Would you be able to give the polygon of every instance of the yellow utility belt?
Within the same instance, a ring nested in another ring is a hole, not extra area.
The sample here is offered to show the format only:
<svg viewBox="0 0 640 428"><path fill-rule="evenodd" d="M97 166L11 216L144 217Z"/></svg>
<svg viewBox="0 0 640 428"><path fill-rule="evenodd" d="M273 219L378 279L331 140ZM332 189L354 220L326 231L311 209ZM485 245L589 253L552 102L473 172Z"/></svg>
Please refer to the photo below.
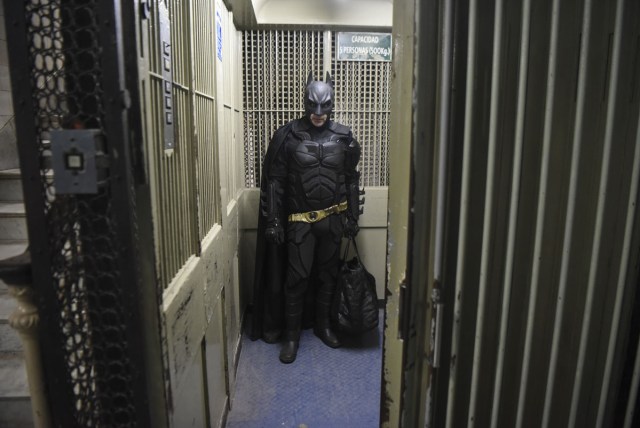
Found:
<svg viewBox="0 0 640 428"><path fill-rule="evenodd" d="M301 213L297 213L291 214L287 217L289 222L298 222L313 223L321 220L333 214L338 213L344 212L347 208L347 200L322 210L312 211Z"/></svg>

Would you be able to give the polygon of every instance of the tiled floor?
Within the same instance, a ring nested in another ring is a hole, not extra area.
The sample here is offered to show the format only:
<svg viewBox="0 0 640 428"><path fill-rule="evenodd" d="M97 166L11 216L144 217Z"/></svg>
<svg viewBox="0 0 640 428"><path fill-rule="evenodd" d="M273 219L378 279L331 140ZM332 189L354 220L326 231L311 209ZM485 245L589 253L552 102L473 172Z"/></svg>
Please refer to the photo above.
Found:
<svg viewBox="0 0 640 428"><path fill-rule="evenodd" d="M278 358L280 346L267 344L262 341L251 341L244 335L238 368L236 390L227 420L227 428L375 428L379 425L382 337L382 321L379 329L345 342L341 348L333 349L326 346L308 329L303 332L297 359L293 364L281 364Z"/></svg>

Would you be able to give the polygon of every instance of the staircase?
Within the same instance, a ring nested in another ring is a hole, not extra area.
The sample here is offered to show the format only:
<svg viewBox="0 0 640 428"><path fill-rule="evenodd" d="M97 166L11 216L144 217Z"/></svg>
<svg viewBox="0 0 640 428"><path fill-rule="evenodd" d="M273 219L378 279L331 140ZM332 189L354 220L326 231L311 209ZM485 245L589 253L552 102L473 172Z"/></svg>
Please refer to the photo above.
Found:
<svg viewBox="0 0 640 428"><path fill-rule="evenodd" d="M9 74L9 65L6 57L6 37L4 25L0 25L0 48L5 54L0 56L0 259L5 259L22 253L27 245L27 237L24 207L18 159ZM17 306L15 299L10 296L6 285L0 278L0 428L30 428L34 426L24 358L21 341L18 334L8 323L8 318ZM0 23L4 24L4 10L8 0L0 0Z"/></svg>
<svg viewBox="0 0 640 428"><path fill-rule="evenodd" d="M33 420L22 346L18 333L8 324L8 318L17 306L14 298L10 296L7 285L0 278L0 427L24 428L33 427ZM27 248L27 236L24 206L22 202L22 190L20 180L20 171L16 169L0 170L0 259L5 259L20 254Z"/></svg>

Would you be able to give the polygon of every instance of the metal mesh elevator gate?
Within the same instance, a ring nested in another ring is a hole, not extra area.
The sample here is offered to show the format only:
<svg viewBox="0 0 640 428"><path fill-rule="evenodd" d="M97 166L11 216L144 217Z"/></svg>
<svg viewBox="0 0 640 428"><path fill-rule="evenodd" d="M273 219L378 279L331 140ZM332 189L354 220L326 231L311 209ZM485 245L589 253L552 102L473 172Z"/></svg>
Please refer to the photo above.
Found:
<svg viewBox="0 0 640 428"><path fill-rule="evenodd" d="M150 366L143 363L152 343L159 344L159 330L154 322L145 326L140 322L145 301L155 302L155 290L148 294L141 287L142 269L138 264L147 251L138 247L140 232L136 218L136 185L132 171L143 166L135 163L136 148L128 144L140 135L136 120L128 127L128 112L137 111L137 82L124 74L126 45L134 53L135 41L131 38L123 39L122 27L133 23L133 8L120 8L120 3L86 0L24 0L5 7L10 58L19 150L31 251L33 285L40 298L40 336L47 393L54 426L118 427L151 426L153 418L146 409L156 393L145 389ZM162 386L162 369L155 373ZM157 415L165 413L163 404ZM157 321L157 312L150 319Z"/></svg>
<svg viewBox="0 0 640 428"><path fill-rule="evenodd" d="M245 31L243 35L245 142L245 172L247 188L259 186L262 162L268 144L276 129L291 120L301 117L304 111L303 96L308 74L311 70L317 79L324 79L327 70L334 78L336 102L333 119L350 127L363 149L359 170L361 171L361 186L386 186L388 182L388 153L390 106L390 74L391 66L389 62L353 61L339 61L335 59L335 37L330 33L318 31ZM325 61L328 56L332 61Z"/></svg>

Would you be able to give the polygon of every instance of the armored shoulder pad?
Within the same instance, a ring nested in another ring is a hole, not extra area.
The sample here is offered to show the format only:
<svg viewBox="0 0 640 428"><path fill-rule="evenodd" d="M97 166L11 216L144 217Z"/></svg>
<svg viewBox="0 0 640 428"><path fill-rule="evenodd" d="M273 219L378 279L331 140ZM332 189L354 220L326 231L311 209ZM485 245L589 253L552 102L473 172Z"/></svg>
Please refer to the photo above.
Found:
<svg viewBox="0 0 640 428"><path fill-rule="evenodd" d="M289 122L277 129L273 135L272 140L275 141L284 138L289 131L291 130L293 122Z"/></svg>
<svg viewBox="0 0 640 428"><path fill-rule="evenodd" d="M332 121L329 126L331 130L332 131L337 134L348 135L352 134L350 128L337 122L333 121Z"/></svg>
<svg viewBox="0 0 640 428"><path fill-rule="evenodd" d="M361 147L359 143L353 138L351 138L348 145L346 149L346 161L349 168L355 169L360 160L361 154Z"/></svg>

